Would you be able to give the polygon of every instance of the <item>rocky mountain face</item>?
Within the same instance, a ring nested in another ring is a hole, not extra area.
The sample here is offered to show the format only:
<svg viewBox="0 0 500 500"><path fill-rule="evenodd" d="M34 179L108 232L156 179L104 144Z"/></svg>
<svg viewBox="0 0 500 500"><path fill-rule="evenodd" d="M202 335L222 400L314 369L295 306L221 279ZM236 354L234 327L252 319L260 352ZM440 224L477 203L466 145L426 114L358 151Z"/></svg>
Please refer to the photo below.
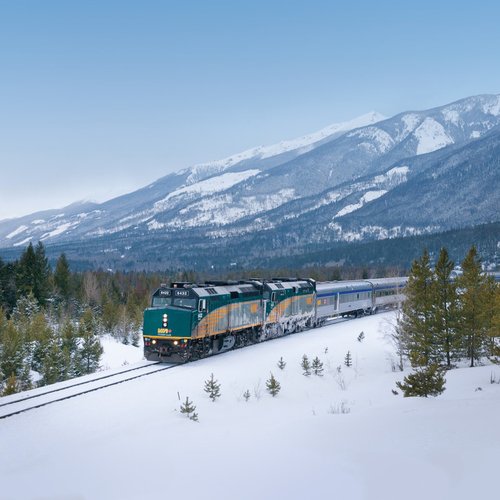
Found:
<svg viewBox="0 0 500 500"><path fill-rule="evenodd" d="M22 247L30 241L41 240L58 251L70 251L74 259L98 260L116 267L118 263L143 267L172 265L185 266L231 248L227 259L241 260L250 252L272 252L283 248L298 254L309 251L312 245L417 235L497 221L500 207L499 171L500 153L500 95L484 95L469 98L426 111L404 112L387 120L374 112L347 123L334 125L305 137L271 146L256 148L220 161L200 165L169 175L146 187L102 204L75 204L58 211L47 211L12 220L0 221L0 247Z"/></svg>

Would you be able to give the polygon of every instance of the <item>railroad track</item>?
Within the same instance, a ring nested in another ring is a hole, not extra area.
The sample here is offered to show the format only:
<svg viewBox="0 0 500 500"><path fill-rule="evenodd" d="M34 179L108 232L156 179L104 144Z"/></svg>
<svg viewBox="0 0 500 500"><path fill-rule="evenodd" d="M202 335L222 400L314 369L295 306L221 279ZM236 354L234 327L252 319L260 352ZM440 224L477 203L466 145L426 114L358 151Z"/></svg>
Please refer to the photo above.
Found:
<svg viewBox="0 0 500 500"><path fill-rule="evenodd" d="M177 365L166 365L159 362L155 362L114 373L64 386L11 400L2 403L0 398L0 420L52 404L96 391L163 371L173 368Z"/></svg>

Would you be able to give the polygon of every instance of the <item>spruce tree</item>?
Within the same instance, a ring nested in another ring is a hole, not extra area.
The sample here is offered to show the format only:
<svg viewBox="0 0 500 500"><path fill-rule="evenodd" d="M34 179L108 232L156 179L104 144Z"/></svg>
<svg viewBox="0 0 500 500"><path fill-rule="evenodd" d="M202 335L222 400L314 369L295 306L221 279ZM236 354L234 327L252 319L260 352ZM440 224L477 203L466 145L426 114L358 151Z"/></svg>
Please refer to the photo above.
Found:
<svg viewBox="0 0 500 500"><path fill-rule="evenodd" d="M322 376L323 374L323 364L317 356L313 359L312 364L312 369L314 374L318 376Z"/></svg>
<svg viewBox="0 0 500 500"><path fill-rule="evenodd" d="M196 407L193 403L193 402L189 401L189 397L186 397L186 401L180 406L180 411L181 413L186 415L189 419L196 421L198 421L198 416L195 412Z"/></svg>
<svg viewBox="0 0 500 500"><path fill-rule="evenodd" d="M491 316L492 304L491 289L488 285L488 278L482 274L480 260L473 245L462 263L463 274L457 279L457 285L460 291L458 306L458 315L457 332L471 367L483 356L487 354L488 329Z"/></svg>
<svg viewBox="0 0 500 500"><path fill-rule="evenodd" d="M362 331L361 331L357 338L358 342L362 342L364 340L365 336L364 332Z"/></svg>
<svg viewBox="0 0 500 500"><path fill-rule="evenodd" d="M66 302L69 300L70 294L70 280L71 278L69 264L67 260L66 256L63 252L58 259L56 265L53 277L55 287L57 292L63 301Z"/></svg>
<svg viewBox="0 0 500 500"><path fill-rule="evenodd" d="M49 342L45 356L42 363L42 374L41 385L45 385L52 384L65 379L66 369L66 361L60 340L54 333Z"/></svg>
<svg viewBox="0 0 500 500"><path fill-rule="evenodd" d="M435 358L441 362L444 361L449 368L451 364L452 357L457 348L456 331L457 309L457 298L456 285L451 279L451 273L454 267L454 263L450 260L446 249L442 247L435 269L435 278L433 285L434 307L432 311L433 330L435 334L436 343L439 347L440 352L436 354Z"/></svg>
<svg viewBox="0 0 500 500"><path fill-rule="evenodd" d="M10 320L2 325L1 339L0 360L0 371L6 379L7 378L13 376L17 379L23 368L24 358L24 352L22 338L21 334L15 326L13 321Z"/></svg>
<svg viewBox="0 0 500 500"><path fill-rule="evenodd" d="M303 370L303 375L308 376L312 375L311 374L311 366L308 358L306 354L304 354L302 358L301 365L301 366Z"/></svg>
<svg viewBox="0 0 500 500"><path fill-rule="evenodd" d="M81 339L78 354L78 365L77 370L79 375L93 373L99 368L99 364L103 349L97 335L97 326L91 310L87 309L80 320L78 331L78 335Z"/></svg>
<svg viewBox="0 0 500 500"><path fill-rule="evenodd" d="M16 376L13 372L7 379L2 391L1 395L6 396L14 394L20 391Z"/></svg>
<svg viewBox="0 0 500 500"><path fill-rule="evenodd" d="M248 389L243 393L243 397L247 403L251 396L251 395L249 390Z"/></svg>
<svg viewBox="0 0 500 500"><path fill-rule="evenodd" d="M283 370L285 368L286 364L286 362L284 362L283 357L280 357L280 359L277 364L278 368L281 370Z"/></svg>
<svg viewBox="0 0 500 500"><path fill-rule="evenodd" d="M69 318L67 318L62 325L60 329L61 331L61 339L62 343L61 346L65 362L66 378L72 378L77 376L77 356L79 345L77 334L77 329Z"/></svg>
<svg viewBox="0 0 500 500"><path fill-rule="evenodd" d="M352 366L352 357L350 351L348 351L345 357L344 362L345 366L350 367Z"/></svg>
<svg viewBox="0 0 500 500"><path fill-rule="evenodd" d="M278 394L281 388L280 384L275 378L272 372L270 377L266 382L266 388L269 393L274 397Z"/></svg>
<svg viewBox="0 0 500 500"><path fill-rule="evenodd" d="M54 333L48 322L44 312L38 312L33 318L30 323L26 332L26 336L30 339L29 352L28 357L34 370L41 373L43 370L44 359L48 353L49 345Z"/></svg>
<svg viewBox="0 0 500 500"><path fill-rule="evenodd" d="M405 291L406 300L403 302L401 315L398 321L398 331L405 346L405 350L408 354L412 366L428 366L437 355L434 343L434 327L432 316L434 296L433 275L430 268L429 254L426 249L421 258L413 261Z"/></svg>
<svg viewBox="0 0 500 500"><path fill-rule="evenodd" d="M491 361L497 364L500 363L500 285L497 284L494 288L493 299L493 313L488 334L488 355Z"/></svg>
<svg viewBox="0 0 500 500"><path fill-rule="evenodd" d="M214 379L214 375L212 372L210 379L208 379L205 383L204 391L208 394L210 399L211 399L214 403L216 399L220 397L221 393L220 392L220 385L216 379Z"/></svg>
<svg viewBox="0 0 500 500"><path fill-rule="evenodd" d="M18 289L21 295L26 295L31 292L39 304L43 306L46 302L50 289L50 269L43 244L39 242L35 249L31 243L22 254L18 264L17 281Z"/></svg>
<svg viewBox="0 0 500 500"><path fill-rule="evenodd" d="M436 396L440 394L445 390L444 386L446 381L443 375L442 369L436 364L432 364L427 367L417 368L415 372L405 377L403 382L396 382L397 387L403 391L404 397L410 397L417 396L421 397Z"/></svg>

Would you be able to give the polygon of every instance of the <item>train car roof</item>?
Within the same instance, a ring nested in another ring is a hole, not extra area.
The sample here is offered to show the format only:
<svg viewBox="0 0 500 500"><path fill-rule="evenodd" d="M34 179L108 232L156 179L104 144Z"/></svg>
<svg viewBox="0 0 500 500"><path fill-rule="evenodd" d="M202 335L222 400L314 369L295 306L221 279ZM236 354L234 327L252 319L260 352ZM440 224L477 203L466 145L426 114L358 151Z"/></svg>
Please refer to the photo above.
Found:
<svg viewBox="0 0 500 500"><path fill-rule="evenodd" d="M263 285L272 291L277 291L287 289L289 290L293 288L306 288L313 287L315 283L305 280L299 280L295 281L279 281L267 282Z"/></svg>
<svg viewBox="0 0 500 500"><path fill-rule="evenodd" d="M318 294L329 291L346 291L353 290L351 291L364 290L371 290L372 286L370 282L366 280L354 280L350 281L342 281L324 282L320 282L316 284L316 289Z"/></svg>

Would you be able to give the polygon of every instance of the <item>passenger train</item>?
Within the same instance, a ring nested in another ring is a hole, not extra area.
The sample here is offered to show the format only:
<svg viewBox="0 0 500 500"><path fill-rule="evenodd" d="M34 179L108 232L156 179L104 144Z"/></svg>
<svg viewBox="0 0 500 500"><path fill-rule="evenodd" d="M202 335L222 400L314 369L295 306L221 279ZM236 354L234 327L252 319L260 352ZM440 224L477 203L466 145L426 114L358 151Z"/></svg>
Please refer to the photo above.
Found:
<svg viewBox="0 0 500 500"><path fill-rule="evenodd" d="M153 294L151 306L145 310L143 329L145 358L149 360L181 363L215 354L322 325L330 318L371 314L377 310L396 306L404 300L404 288L407 282L406 277L364 280L323 282L316 283L314 279L280 278L269 280L254 279L242 281L212 281L201 285L187 282L174 282L169 285L162 285Z"/></svg>

